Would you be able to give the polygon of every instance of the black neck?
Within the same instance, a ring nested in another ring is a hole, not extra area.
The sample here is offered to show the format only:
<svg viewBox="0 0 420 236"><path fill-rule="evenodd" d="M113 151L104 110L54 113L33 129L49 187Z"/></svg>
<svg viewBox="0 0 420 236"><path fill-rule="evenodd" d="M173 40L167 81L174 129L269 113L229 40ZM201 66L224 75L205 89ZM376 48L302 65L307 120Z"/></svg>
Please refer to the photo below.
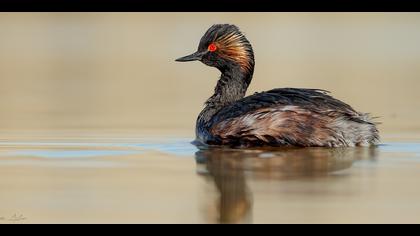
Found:
<svg viewBox="0 0 420 236"><path fill-rule="evenodd" d="M200 114L197 121L197 128L200 129L207 127L208 123L211 119L220 109L233 103L238 100L242 99L245 95L252 78L253 72L252 70L247 72L238 67L230 67L225 70L221 70L222 74L216 86L214 95L209 98L205 103L206 107L204 109Z"/></svg>
<svg viewBox="0 0 420 236"><path fill-rule="evenodd" d="M207 107L220 108L229 105L238 100L243 98L245 95L252 78L252 72L242 70L240 67L231 67L224 70L221 70L222 74L216 85L214 95L209 98L206 102Z"/></svg>
<svg viewBox="0 0 420 236"><path fill-rule="evenodd" d="M214 115L224 107L227 106L244 97L247 89L251 81L253 73L253 67L251 71L245 71L239 67L231 67L224 69L220 69L222 74L216 86L214 95L209 98L206 102L206 105L203 111L199 115L197 120L196 131L196 135L199 140L204 140L210 137L209 130L211 123L210 121Z"/></svg>

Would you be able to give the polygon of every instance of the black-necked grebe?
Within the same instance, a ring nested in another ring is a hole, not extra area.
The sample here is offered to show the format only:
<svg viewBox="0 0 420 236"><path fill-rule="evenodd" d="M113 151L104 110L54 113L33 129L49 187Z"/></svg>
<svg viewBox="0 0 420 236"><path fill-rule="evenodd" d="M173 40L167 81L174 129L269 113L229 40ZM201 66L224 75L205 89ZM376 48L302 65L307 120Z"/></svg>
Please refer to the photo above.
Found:
<svg viewBox="0 0 420 236"><path fill-rule="evenodd" d="M197 52L176 60L181 62L198 60L207 65L218 68L222 73L215 89L215 93L206 101L204 110L199 114L196 125L196 141L209 145L226 145L236 147L271 146L299 146L308 147L313 146L326 147L365 146L377 144L379 140L378 131L375 124L367 114L357 112L350 106L328 95L328 91L317 89L280 88L244 97L253 75L254 67L254 54L250 43L235 25L227 24L216 24L209 28L200 41Z"/></svg>

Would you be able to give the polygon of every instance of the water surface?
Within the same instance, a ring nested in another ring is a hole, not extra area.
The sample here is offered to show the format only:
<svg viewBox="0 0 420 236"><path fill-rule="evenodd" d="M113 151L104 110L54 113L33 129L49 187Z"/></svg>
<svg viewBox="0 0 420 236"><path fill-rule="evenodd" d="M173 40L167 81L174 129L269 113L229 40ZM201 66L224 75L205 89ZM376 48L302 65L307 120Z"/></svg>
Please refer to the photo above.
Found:
<svg viewBox="0 0 420 236"><path fill-rule="evenodd" d="M391 142L370 148L295 148L238 150L226 148L209 148L200 150L190 143L190 137L132 138L122 139L62 140L54 141L48 138L42 141L0 141L0 203L1 223L10 222L39 223L51 222L56 223L140 223L301 223L360 223L396 223L401 222L420 223L420 190L417 183L420 171L420 143Z"/></svg>

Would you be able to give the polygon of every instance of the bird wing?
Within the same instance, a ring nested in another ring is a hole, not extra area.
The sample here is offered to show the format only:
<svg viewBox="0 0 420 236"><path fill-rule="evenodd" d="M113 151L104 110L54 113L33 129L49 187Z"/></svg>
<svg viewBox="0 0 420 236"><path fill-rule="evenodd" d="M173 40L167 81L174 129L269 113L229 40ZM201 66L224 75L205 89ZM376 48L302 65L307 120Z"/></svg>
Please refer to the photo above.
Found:
<svg viewBox="0 0 420 236"><path fill-rule="evenodd" d="M308 144L308 136L311 136L312 145L319 145L329 141L336 131L332 130L328 125L338 118L342 118L361 123L369 123L365 116L355 111L351 106L328 95L329 91L315 89L281 88L255 94L244 98L220 110L213 118L210 133L219 140L229 143L237 140L242 142L246 140L253 142L275 143L290 144L296 145L300 143Z"/></svg>

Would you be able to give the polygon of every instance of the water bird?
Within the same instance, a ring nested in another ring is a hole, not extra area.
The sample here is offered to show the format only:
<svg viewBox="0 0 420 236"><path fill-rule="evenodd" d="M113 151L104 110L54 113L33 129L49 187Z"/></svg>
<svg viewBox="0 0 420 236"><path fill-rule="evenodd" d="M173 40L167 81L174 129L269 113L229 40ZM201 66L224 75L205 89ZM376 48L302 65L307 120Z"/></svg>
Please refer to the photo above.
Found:
<svg viewBox="0 0 420 236"><path fill-rule="evenodd" d="M202 145L215 145L242 148L266 146L329 147L340 147L369 146L379 144L379 132L373 119L366 113L357 112L349 105L329 95L329 91L318 89L292 88L278 88L244 97L253 77L255 63L253 50L249 41L236 25L230 24L215 24L210 27L201 38L197 51L187 56L176 59L177 62L199 61L208 66L217 68L221 73L213 94L205 103L205 107L198 116L196 123L196 143Z"/></svg>

